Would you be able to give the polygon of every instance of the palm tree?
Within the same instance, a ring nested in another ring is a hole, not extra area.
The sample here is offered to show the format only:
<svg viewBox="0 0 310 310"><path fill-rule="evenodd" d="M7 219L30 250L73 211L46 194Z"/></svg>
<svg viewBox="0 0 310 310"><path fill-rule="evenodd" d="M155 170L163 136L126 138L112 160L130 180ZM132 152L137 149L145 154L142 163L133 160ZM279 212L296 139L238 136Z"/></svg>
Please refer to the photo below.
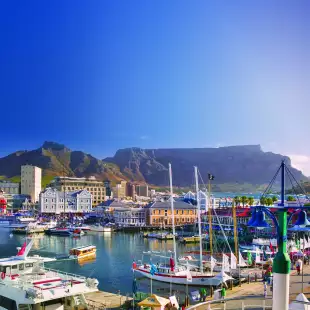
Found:
<svg viewBox="0 0 310 310"><path fill-rule="evenodd" d="M287 199L287 201L295 201L297 200L293 197L295 196L288 196Z"/></svg>
<svg viewBox="0 0 310 310"><path fill-rule="evenodd" d="M262 205L266 205L266 198L265 197L261 197L260 200L260 204Z"/></svg>
<svg viewBox="0 0 310 310"><path fill-rule="evenodd" d="M278 197L276 196L272 196L272 200L273 202L277 202L278 201Z"/></svg>
<svg viewBox="0 0 310 310"><path fill-rule="evenodd" d="M235 206L239 206L241 201L241 197L239 196L235 196L233 200L234 200Z"/></svg>
<svg viewBox="0 0 310 310"><path fill-rule="evenodd" d="M248 197L248 204L251 206L253 206L254 202L254 198L252 197Z"/></svg>
<svg viewBox="0 0 310 310"><path fill-rule="evenodd" d="M266 205L269 206L273 205L274 203L271 197L267 197L269 198L266 198Z"/></svg>
<svg viewBox="0 0 310 310"><path fill-rule="evenodd" d="M247 204L248 200L248 197L244 196L242 196L241 199L241 201L244 208L245 204Z"/></svg>

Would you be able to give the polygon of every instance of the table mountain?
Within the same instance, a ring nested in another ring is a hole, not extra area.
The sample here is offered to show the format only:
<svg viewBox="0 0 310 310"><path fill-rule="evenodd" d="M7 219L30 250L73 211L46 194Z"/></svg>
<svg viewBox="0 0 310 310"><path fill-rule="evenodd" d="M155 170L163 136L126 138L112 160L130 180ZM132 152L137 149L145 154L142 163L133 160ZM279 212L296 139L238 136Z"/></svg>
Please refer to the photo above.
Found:
<svg viewBox="0 0 310 310"><path fill-rule="evenodd" d="M201 176L206 184L208 173L212 173L215 177L215 183L246 183L259 185L269 183L279 166L282 160L285 159L288 166L291 166L291 162L288 157L270 152L263 152L260 145L246 145L242 146L234 146L215 148L190 148L168 149L152 149L130 148L122 149L117 151L114 157L104 159L104 161L113 163L120 167L120 171L129 178L147 182L147 183L165 186L169 184L167 169L171 161L173 173L173 184L176 186L186 186L194 184L193 166L197 166ZM298 169L290 168L297 180L305 180L306 178Z"/></svg>
<svg viewBox="0 0 310 310"><path fill-rule="evenodd" d="M64 145L53 142L46 142L37 149L29 151L18 151L0 159L0 175L8 178L20 175L20 165L30 164L43 168L43 176L69 176L84 177L95 176L100 180L109 179L114 183L123 179L163 186L169 186L168 163L172 162L173 174L173 185L178 186L188 186L194 184L193 166L197 165L204 182L207 182L207 174L210 172L215 175L215 183L219 184L228 183L241 184L246 183L258 185L265 184L269 182L283 159L290 165L290 158L269 152L263 152L259 145L247 146L236 146L216 148L161 149L152 149L130 148L118 150L114 156L103 160L98 159L89 154L79 151L72 151ZM299 170L291 169L297 180L302 180L306 179Z"/></svg>

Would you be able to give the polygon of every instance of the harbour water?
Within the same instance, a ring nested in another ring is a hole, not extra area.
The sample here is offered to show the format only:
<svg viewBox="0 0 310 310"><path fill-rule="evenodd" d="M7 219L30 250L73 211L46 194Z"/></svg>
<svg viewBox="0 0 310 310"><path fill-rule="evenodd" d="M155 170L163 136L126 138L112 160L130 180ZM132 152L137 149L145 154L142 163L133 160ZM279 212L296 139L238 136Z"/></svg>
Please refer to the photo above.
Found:
<svg viewBox="0 0 310 310"><path fill-rule="evenodd" d="M52 236L47 236L43 234L36 236L30 255L39 255L49 257L54 257L58 254L67 254L71 248L84 245L95 245L97 248L97 255L96 260L82 264L74 260L65 260L47 263L46 266L50 268L57 269L70 273L79 274L88 277L96 277L99 281L99 288L104 291L131 295L132 291L133 273L131 268L134 260L137 261L142 259L143 251L164 251L168 252L173 250L173 244L171 240L165 241L144 238L139 234L119 233L101 233L89 232L83 236L76 238L72 237ZM14 235L10 237L10 229L0 228L0 240L1 252L0 257L8 257L16 254L16 247L21 246L25 240L25 236L19 235ZM157 293L163 296L168 295L173 292L180 296L184 295L186 287L178 285L172 285L159 282L153 281L152 285L153 293ZM149 279L145 279L137 278L138 291L149 293L151 284ZM197 245L184 245L178 244L178 256L187 251L197 250ZM151 258L144 256L145 260L149 262Z"/></svg>

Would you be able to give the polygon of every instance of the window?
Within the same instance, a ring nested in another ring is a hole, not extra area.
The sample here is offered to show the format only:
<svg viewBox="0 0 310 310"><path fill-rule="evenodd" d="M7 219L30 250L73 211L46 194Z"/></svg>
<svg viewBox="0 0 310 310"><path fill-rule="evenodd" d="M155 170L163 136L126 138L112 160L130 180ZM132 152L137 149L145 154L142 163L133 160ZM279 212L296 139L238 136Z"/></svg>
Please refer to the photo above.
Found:
<svg viewBox="0 0 310 310"><path fill-rule="evenodd" d="M33 263L26 263L25 266L26 268L33 267Z"/></svg>
<svg viewBox="0 0 310 310"><path fill-rule="evenodd" d="M19 266L19 270L24 270L24 264L20 264Z"/></svg>
<svg viewBox="0 0 310 310"><path fill-rule="evenodd" d="M169 211L165 210L164 213L165 211L165 216L167 216L167 212Z"/></svg>
<svg viewBox="0 0 310 310"><path fill-rule="evenodd" d="M48 199L45 199L45 202L48 202Z"/></svg>
<svg viewBox="0 0 310 310"><path fill-rule="evenodd" d="M17 269L18 267L18 265L12 265L11 267L12 271L13 269Z"/></svg>

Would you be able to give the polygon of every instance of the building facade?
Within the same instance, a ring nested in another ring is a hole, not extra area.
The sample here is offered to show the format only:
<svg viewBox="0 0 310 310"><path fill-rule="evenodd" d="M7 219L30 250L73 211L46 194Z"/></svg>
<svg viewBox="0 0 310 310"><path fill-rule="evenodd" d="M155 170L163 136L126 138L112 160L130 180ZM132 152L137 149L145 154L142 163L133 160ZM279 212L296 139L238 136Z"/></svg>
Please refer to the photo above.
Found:
<svg viewBox="0 0 310 310"><path fill-rule="evenodd" d="M135 188L137 197L138 196L144 197L148 197L149 195L148 189L148 185L146 184L144 185L136 185Z"/></svg>
<svg viewBox="0 0 310 310"><path fill-rule="evenodd" d="M126 181L122 181L118 184L116 184L116 185L113 189L113 197L122 199L126 197L127 182Z"/></svg>
<svg viewBox="0 0 310 310"><path fill-rule="evenodd" d="M157 201L146 207L146 225L155 226L172 226L172 217L171 206L170 201ZM197 220L197 207L188 203L181 201L174 201L174 211L175 225L181 225L193 223Z"/></svg>
<svg viewBox="0 0 310 310"><path fill-rule="evenodd" d="M16 195L20 193L20 185L19 183L15 183L7 181L1 181L0 184L0 191L2 191L6 194L11 194Z"/></svg>
<svg viewBox="0 0 310 310"><path fill-rule="evenodd" d="M92 197L91 193L86 190L80 190L69 192L61 192L54 188L48 188L40 194L40 209L41 213L51 213L55 214L68 213L75 213L90 212L92 209Z"/></svg>
<svg viewBox="0 0 310 310"><path fill-rule="evenodd" d="M62 192L69 192L74 191L85 190L91 193L92 197L92 206L96 206L105 201L106 199L106 188L103 182L99 181L95 177L85 178L62 177L61 177L56 177L50 185L50 187Z"/></svg>
<svg viewBox="0 0 310 310"><path fill-rule="evenodd" d="M116 224L120 226L145 226L146 222L146 211L145 209L140 207L141 208L122 207L124 208L118 208L114 210L113 215Z"/></svg>
<svg viewBox="0 0 310 310"><path fill-rule="evenodd" d="M131 197L133 199L137 198L136 197L135 185L132 183L127 183L126 186L126 195L127 197Z"/></svg>
<svg viewBox="0 0 310 310"><path fill-rule="evenodd" d="M24 165L22 166L21 167L21 194L24 195L29 195L31 198L31 202L35 202L39 201L39 197L42 187L41 182L42 176L42 172L41 168L34 166L28 165Z"/></svg>

